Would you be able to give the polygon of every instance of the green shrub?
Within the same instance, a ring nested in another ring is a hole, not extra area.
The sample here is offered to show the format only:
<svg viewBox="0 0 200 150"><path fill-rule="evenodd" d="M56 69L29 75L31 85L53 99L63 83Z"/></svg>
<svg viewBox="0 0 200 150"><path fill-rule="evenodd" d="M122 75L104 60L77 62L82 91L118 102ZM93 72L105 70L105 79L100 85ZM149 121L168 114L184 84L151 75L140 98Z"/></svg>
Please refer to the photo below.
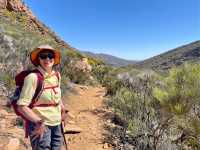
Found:
<svg viewBox="0 0 200 150"><path fill-rule="evenodd" d="M116 94L113 98L112 101L110 101L109 105L113 107L116 113L120 115L121 117L126 119L127 121L133 118L134 118L136 110L137 110L139 103L139 99L135 93L124 87L123 87L118 90L117 90Z"/></svg>
<svg viewBox="0 0 200 150"><path fill-rule="evenodd" d="M64 95L66 91L68 86L67 86L70 80L68 76L64 74L60 75L62 76L61 81L61 90L63 95Z"/></svg>
<svg viewBox="0 0 200 150"><path fill-rule="evenodd" d="M177 115L184 115L189 112L192 106L192 105L196 104L200 102L200 66L197 64L186 64L178 68L174 68L170 70L169 76L162 81L161 81L164 86L160 87L155 87L154 90L154 94L155 98L159 101L162 106L168 110L168 111Z"/></svg>
<svg viewBox="0 0 200 150"><path fill-rule="evenodd" d="M106 82L107 81L104 81L109 72L113 69L112 68L108 66L102 65L93 65L92 69L92 73L94 77L95 77L98 82L99 80L99 83L104 85Z"/></svg>
<svg viewBox="0 0 200 150"><path fill-rule="evenodd" d="M160 85L154 88L153 92L156 102L157 100L164 111L166 112L161 114L166 117L170 115L174 120L170 125L177 129L180 129L182 133L180 137L175 141L178 143L185 144L194 149L199 149L200 144L199 140L200 134L200 130L199 126L200 122L199 114L200 114L199 108L200 100L200 64L189 64L187 63L181 66L171 69L168 76L162 80ZM184 139L178 140L183 136L184 134ZM181 119L181 121L177 120Z"/></svg>
<svg viewBox="0 0 200 150"><path fill-rule="evenodd" d="M0 81L2 81L9 90L13 89L15 86L15 81L12 75L10 75L7 71L6 73L2 73L0 76Z"/></svg>
<svg viewBox="0 0 200 150"><path fill-rule="evenodd" d="M106 76L103 81L103 84L102 85L106 87L107 92L106 93L107 95L114 96L121 87L123 87L123 85L121 81L115 77L113 76L114 77L110 76Z"/></svg>

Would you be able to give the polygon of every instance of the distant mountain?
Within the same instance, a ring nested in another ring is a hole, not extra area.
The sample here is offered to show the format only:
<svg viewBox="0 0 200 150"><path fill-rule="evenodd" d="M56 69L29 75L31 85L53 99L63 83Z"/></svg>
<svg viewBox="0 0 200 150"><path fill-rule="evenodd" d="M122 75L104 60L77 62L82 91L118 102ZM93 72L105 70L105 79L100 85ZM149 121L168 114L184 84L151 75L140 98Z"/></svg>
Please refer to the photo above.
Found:
<svg viewBox="0 0 200 150"><path fill-rule="evenodd" d="M199 40L177 48L173 49L169 51L153 57L137 63L137 66L146 68L161 69L168 69L172 67L173 66L181 65L183 63L187 61L189 61L193 62L200 61L200 40Z"/></svg>
<svg viewBox="0 0 200 150"><path fill-rule="evenodd" d="M129 65L134 64L139 61L129 60L123 59L118 57L107 54L99 53L99 54L86 51L81 51L81 53L83 53L88 56L96 58L101 60L106 64L116 67L120 67Z"/></svg>

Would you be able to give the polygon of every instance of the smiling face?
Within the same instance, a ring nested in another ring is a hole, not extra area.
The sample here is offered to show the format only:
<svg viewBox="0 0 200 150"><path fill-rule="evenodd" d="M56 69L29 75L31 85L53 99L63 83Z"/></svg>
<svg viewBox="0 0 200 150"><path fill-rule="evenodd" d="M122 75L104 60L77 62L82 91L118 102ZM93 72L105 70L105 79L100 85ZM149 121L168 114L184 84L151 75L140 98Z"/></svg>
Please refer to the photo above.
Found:
<svg viewBox="0 0 200 150"><path fill-rule="evenodd" d="M38 54L39 62L40 62L40 66L47 71L51 71L54 64L54 61L55 55L52 51L48 50L44 50Z"/></svg>

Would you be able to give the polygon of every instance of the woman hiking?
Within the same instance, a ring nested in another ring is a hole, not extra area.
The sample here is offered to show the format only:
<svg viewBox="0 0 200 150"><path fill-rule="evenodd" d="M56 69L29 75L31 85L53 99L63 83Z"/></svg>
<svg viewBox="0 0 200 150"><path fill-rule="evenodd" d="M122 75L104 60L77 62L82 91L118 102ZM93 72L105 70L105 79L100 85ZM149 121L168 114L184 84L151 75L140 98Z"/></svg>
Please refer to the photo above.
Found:
<svg viewBox="0 0 200 150"><path fill-rule="evenodd" d="M37 100L34 104L32 108L29 107L31 103L34 94L36 90L38 77L34 72L26 76L22 90L20 96L20 98L17 103L19 111L29 120L27 127L28 134L30 138L31 145L33 150L60 150L62 145L63 137L61 129L61 119L62 121L61 113L64 109L63 104L61 100L60 77L59 73L53 70L53 67L58 64L60 64L61 55L59 51L55 49L48 45L42 45L35 49L31 52L30 57L32 63L43 76L43 87Z"/></svg>

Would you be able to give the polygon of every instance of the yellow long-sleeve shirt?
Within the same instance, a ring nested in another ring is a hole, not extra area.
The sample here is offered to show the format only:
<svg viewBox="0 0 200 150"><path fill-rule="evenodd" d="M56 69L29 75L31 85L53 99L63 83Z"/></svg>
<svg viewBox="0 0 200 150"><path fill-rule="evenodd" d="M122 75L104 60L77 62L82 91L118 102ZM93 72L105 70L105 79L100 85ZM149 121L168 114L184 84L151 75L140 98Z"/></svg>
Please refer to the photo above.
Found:
<svg viewBox="0 0 200 150"><path fill-rule="evenodd" d="M39 107L36 106L32 109L34 113L35 113L42 119L43 119L45 124L51 126L59 125L61 122L61 97L60 80L60 76L59 78L55 75L55 71L54 71L50 74L49 74L46 72L40 67L38 67L38 70L42 73L44 77L44 82L43 80L44 85L44 89L41 94L41 95L35 105L44 104L50 104L54 103L58 104L57 106ZM24 83L20 96L20 98L17 103L18 105L22 105L29 106L31 102L33 96L35 92L37 84L37 76L35 73L31 73L25 78ZM57 86L59 87L51 88L46 88L49 87L55 87L53 86Z"/></svg>

